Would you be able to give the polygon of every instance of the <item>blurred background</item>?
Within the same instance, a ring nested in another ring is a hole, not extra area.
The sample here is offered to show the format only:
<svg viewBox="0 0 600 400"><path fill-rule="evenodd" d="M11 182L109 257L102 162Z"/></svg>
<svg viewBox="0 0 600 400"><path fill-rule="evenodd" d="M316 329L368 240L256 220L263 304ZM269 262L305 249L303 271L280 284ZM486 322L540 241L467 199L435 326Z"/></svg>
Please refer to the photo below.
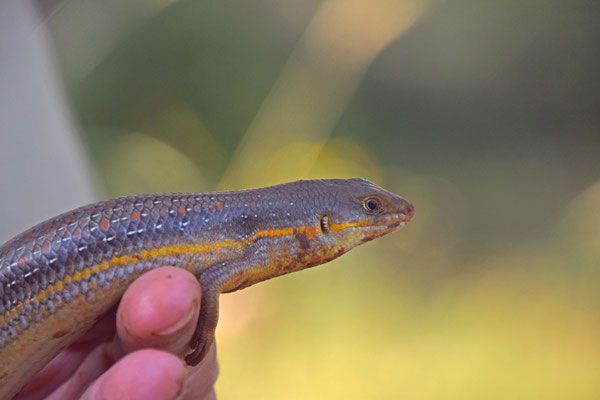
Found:
<svg viewBox="0 0 600 400"><path fill-rule="evenodd" d="M252 188L302 178L365 177L415 202L417 217L402 231L363 246L330 264L274 280L223 297L218 339L221 374L216 388L221 399L310 399L353 398L402 399L600 399L600 72L600 2L591 0L472 1L460 0L257 0L250 2L212 2L189 0L47 0L38 2L6 0L0 7L0 234L3 241L44 218L93 200L134 193Z"/></svg>

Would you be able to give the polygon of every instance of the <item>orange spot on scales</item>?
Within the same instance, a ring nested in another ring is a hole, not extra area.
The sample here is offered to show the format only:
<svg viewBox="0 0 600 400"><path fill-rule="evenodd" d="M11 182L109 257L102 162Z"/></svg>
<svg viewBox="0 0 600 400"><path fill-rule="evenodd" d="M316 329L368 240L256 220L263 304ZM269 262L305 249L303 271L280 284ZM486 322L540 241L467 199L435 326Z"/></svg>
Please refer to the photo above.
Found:
<svg viewBox="0 0 600 400"><path fill-rule="evenodd" d="M222 202L218 202L217 204L217 208L219 211L223 211L224 210L224 206Z"/></svg>
<svg viewBox="0 0 600 400"><path fill-rule="evenodd" d="M140 211L136 210L134 210L131 215L130 218L130 220L135 221L139 221L141 219L141 215Z"/></svg>
<svg viewBox="0 0 600 400"><path fill-rule="evenodd" d="M314 238L319 234L319 230L317 227L311 226L302 226L300 230L301 233L306 233L309 237L310 238Z"/></svg>
<svg viewBox="0 0 600 400"><path fill-rule="evenodd" d="M99 225L100 229L104 231L108 230L108 229L110 225L110 221L107 219L105 218L101 220Z"/></svg>

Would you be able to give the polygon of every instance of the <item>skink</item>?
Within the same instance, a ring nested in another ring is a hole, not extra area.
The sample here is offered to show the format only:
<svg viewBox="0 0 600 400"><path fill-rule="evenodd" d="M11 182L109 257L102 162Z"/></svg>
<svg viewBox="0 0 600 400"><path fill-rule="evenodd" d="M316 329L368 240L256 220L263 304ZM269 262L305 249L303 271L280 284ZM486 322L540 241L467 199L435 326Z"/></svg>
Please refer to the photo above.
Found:
<svg viewBox="0 0 600 400"><path fill-rule="evenodd" d="M410 202L363 179L331 180L298 181L259 189L229 192L145 195L126 197L92 204L58 216L23 233L0 247L0 399L10 399L29 378L64 348L75 341L118 301L130 283L145 272L167 264L187 269L197 276L204 292L199 320L186 361L193 366L203 358L212 343L218 316L218 294L240 289L261 281L330 261L360 244L391 232L405 225L415 214Z"/></svg>

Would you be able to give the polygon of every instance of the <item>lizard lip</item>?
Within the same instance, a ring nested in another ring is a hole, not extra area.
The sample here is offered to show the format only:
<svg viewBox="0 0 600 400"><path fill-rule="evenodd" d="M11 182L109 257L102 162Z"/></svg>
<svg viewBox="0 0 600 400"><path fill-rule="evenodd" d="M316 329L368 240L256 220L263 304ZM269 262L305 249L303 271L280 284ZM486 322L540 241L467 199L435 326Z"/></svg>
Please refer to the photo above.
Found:
<svg viewBox="0 0 600 400"><path fill-rule="evenodd" d="M407 213L402 212L400 213L392 214L391 217L401 223L405 224L411 221L414 216L414 208L411 207L408 211Z"/></svg>
<svg viewBox="0 0 600 400"><path fill-rule="evenodd" d="M414 216L414 210L411 214L399 213L395 213L384 216L380 223L376 224L381 228L390 229L396 229L404 227Z"/></svg>
<svg viewBox="0 0 600 400"><path fill-rule="evenodd" d="M409 215L402 213L400 213L395 215L395 220L391 225L394 225L400 228L404 227L412 218L414 214L413 215ZM389 224L388 227L391 227Z"/></svg>

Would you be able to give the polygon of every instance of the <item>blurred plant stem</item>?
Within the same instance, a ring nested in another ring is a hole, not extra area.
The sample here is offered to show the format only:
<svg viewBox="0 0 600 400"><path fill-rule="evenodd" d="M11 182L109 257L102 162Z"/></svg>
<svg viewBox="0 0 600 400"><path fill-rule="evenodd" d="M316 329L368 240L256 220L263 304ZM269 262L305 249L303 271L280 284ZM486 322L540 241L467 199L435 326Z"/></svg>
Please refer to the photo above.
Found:
<svg viewBox="0 0 600 400"><path fill-rule="evenodd" d="M319 155L319 149L330 135L335 125L354 94L368 66L387 45L402 35L424 16L431 3L425 0L396 1L380 0L367 2L359 1L330 0L324 2L315 13L241 142L219 185L220 188L238 187L242 185L265 185L307 176ZM301 151L286 153L286 162L281 165L277 175L268 174L271 157L285 147L295 143L314 145L313 152ZM314 159L307 160L307 153Z"/></svg>

